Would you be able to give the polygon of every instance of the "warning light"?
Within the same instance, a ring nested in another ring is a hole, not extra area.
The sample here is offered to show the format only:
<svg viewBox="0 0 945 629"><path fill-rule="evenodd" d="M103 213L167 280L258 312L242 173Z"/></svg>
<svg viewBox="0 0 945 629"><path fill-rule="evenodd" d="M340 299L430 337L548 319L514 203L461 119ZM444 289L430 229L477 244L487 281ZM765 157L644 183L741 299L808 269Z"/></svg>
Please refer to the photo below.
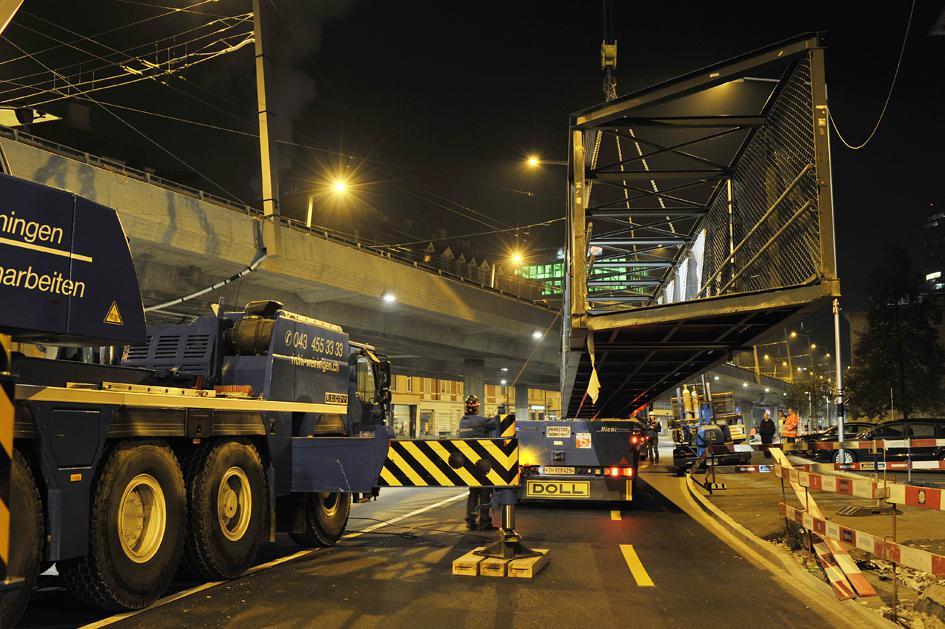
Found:
<svg viewBox="0 0 945 629"><path fill-rule="evenodd" d="M606 475L612 477L619 477L620 475L620 468L616 467L609 467L606 471Z"/></svg>
<svg viewBox="0 0 945 629"><path fill-rule="evenodd" d="M632 467L623 468L619 467L609 467L605 469L605 475L612 477L633 477L634 471Z"/></svg>
<svg viewBox="0 0 945 629"><path fill-rule="evenodd" d="M640 439L637 435L632 435L630 439L631 444L635 445L640 443Z"/></svg>

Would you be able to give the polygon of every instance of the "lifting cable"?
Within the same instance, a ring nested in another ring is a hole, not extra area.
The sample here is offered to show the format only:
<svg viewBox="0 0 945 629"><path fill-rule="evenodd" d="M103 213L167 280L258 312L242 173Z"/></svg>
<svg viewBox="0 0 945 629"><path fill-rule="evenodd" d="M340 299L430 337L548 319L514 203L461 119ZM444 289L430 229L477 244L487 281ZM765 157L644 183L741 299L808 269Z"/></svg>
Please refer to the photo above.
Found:
<svg viewBox="0 0 945 629"><path fill-rule="evenodd" d="M893 77L884 103L878 118L867 138L861 144L853 145L848 142L841 133L836 123L830 107L828 106L828 116L833 130L844 146L852 150L859 150L865 147L873 138L878 130L886 112L892 96L899 74L903 57L909 34L915 6L915 0L913 0L907 22L906 28Z"/></svg>
<svg viewBox="0 0 945 629"><path fill-rule="evenodd" d="M260 249L254 261L242 270L235 274L211 286L177 299L153 306L147 307L144 309L146 313L159 310L180 304L195 298L214 291L242 278L256 270L261 263L267 258L267 253L265 249Z"/></svg>

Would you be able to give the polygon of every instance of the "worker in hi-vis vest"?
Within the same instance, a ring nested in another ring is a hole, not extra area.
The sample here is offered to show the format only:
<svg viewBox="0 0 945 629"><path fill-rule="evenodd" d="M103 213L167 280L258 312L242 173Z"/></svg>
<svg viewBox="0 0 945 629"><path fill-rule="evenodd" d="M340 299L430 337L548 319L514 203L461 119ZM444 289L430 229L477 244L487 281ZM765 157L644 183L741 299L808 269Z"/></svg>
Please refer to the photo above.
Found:
<svg viewBox="0 0 945 629"><path fill-rule="evenodd" d="M783 425L781 434L782 440L788 443L793 443L796 439L798 432L799 419L794 409L790 407L788 409L788 414Z"/></svg>

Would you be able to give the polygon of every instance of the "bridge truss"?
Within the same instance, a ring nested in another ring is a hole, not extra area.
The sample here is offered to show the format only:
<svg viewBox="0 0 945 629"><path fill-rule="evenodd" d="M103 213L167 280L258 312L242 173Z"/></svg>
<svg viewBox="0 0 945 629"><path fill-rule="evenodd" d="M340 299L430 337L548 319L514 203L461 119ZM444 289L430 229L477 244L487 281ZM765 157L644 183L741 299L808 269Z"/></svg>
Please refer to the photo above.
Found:
<svg viewBox="0 0 945 629"><path fill-rule="evenodd" d="M562 384L568 417L622 417L689 377L719 363L772 328L840 294L835 259L824 56L821 35L810 33L580 111L571 116L569 179L570 184Z"/></svg>

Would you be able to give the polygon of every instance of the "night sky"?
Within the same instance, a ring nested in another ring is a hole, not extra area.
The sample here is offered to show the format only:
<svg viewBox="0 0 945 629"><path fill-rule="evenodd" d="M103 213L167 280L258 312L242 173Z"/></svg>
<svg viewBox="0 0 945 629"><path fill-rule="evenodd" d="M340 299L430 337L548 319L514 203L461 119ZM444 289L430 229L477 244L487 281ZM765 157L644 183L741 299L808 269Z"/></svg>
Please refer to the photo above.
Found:
<svg viewBox="0 0 945 629"><path fill-rule="evenodd" d="M530 152L555 161L566 159L568 113L600 101L601 3L515 2L442 3L424 2L278 2L271 12L274 104L278 137L320 149L279 147L283 213L303 219L308 193L315 193L315 222L390 244L505 230L474 238L437 241L491 260L503 258L518 240L534 259L552 257L563 240L563 222L514 231L509 228L560 218L565 209L566 169L549 165L533 172L522 165ZM826 30L829 96L834 115L848 140L861 142L879 115L892 76L911 4L907 0L854 6L845 2L781 5L775 19L756 3L640 3L616 1L616 32L619 43L618 93L624 93L803 32ZM894 241L902 244L921 262L921 222L929 212L945 210L941 145L945 144L945 36L928 36L943 2L919 1L916 8L899 80L881 129L867 149L852 152L833 139L834 186L840 274L847 308L862 308L866 274L879 248ZM90 126L83 132L59 123L33 126L33 132L143 166L223 196L258 204L258 156L254 138L162 119L125 109L112 110L221 187L225 193L86 100ZM147 81L91 94L98 100L250 133L256 132L252 45L161 81ZM51 26L45 19L87 36L167 11L156 5L190 6L197 0L97 0L87 3L27 2L5 35L31 53L53 44L44 34L71 41L77 37ZM117 50L196 28L218 16L250 11L248 0L222 0L94 38ZM81 39L75 49L61 48L39 57L54 68L86 60L83 72L112 58L114 51ZM15 79L44 69L28 59L0 65L0 79ZM355 195L339 201L329 190L338 175L348 178ZM45 107L74 121L77 110L60 100ZM4 41L0 53L5 60L21 54ZM163 43L148 50L149 58L161 59ZM230 34L251 30L248 22Z"/></svg>

